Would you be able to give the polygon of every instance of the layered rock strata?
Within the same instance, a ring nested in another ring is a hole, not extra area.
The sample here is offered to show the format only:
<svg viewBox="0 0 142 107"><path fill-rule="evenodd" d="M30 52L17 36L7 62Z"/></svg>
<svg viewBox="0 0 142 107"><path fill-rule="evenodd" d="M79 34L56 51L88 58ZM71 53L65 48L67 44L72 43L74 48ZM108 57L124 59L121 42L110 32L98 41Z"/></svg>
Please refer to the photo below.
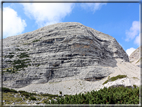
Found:
<svg viewBox="0 0 142 107"><path fill-rule="evenodd" d="M3 86L10 87L23 87L30 84L35 83L46 83L50 81L61 81L65 78L71 77L71 79L76 78L88 81L96 81L100 80L114 72L112 67L116 67L116 59L121 59L129 63L129 59L126 53L116 40L112 37L108 35L85 26L79 23L73 22L66 22L64 23L60 23L47 26L34 31L15 36L13 36L3 39Z"/></svg>
<svg viewBox="0 0 142 107"><path fill-rule="evenodd" d="M142 55L141 52L142 46L141 46L135 50L129 57L130 63L135 64L133 65L137 65L137 66L142 68L142 64L141 63L142 59Z"/></svg>

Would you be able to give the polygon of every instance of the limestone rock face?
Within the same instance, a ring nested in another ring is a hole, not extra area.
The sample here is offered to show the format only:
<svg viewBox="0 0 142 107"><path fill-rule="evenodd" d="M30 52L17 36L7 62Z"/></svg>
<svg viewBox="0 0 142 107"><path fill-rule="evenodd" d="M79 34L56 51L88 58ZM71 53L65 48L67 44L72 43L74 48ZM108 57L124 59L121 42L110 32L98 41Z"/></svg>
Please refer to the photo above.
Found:
<svg viewBox="0 0 142 107"><path fill-rule="evenodd" d="M142 67L140 63L142 59L141 53L140 52L142 48L142 46L141 46L135 50L129 57L129 59L131 63L136 65L140 67Z"/></svg>
<svg viewBox="0 0 142 107"><path fill-rule="evenodd" d="M3 85L9 87L23 87L30 84L35 83L45 83L51 81L62 81L65 77L77 78L88 81L96 81L101 79L107 76L113 72L112 68L116 66L116 59L122 59L127 62L129 62L129 58L123 49L116 40L112 37L108 35L85 26L79 23L73 22L66 22L64 23L60 23L47 26L34 31L19 35L9 37L3 40L3 73Z"/></svg>

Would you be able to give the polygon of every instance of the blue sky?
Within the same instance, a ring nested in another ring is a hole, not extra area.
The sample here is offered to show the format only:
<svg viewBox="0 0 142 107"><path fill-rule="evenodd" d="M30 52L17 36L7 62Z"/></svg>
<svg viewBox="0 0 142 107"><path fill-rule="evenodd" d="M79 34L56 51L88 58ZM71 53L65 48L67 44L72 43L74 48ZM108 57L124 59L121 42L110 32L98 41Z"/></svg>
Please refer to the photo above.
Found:
<svg viewBox="0 0 142 107"><path fill-rule="evenodd" d="M138 3L53 3L55 4L47 3L4 3L3 6L3 38L5 38L11 36L33 31L41 27L52 24L62 22L77 22L81 23L86 26L90 27L109 35L114 37L127 53L129 54L137 48L139 47L140 41L140 35L139 30L140 32L139 17L139 8L140 4Z"/></svg>

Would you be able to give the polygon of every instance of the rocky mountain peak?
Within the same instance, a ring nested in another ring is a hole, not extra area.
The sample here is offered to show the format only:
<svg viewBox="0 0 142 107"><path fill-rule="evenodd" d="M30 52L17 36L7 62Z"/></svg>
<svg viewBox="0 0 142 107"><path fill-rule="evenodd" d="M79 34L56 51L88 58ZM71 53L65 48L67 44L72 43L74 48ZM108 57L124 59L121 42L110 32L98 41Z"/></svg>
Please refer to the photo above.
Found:
<svg viewBox="0 0 142 107"><path fill-rule="evenodd" d="M4 55L3 59L4 61L3 66L4 70L3 79L4 86L11 87L23 87L30 84L35 83L46 83L50 81L61 81L67 78L76 78L89 81L96 81L106 77L114 71L110 67L116 67L116 59L121 59L129 63L129 59L126 53L116 40L112 37L108 35L93 29L94 28L87 27L79 23L73 22L65 22L63 23L59 23L43 27L34 31L15 36L9 37L3 40L4 45L3 50L3 55Z"/></svg>

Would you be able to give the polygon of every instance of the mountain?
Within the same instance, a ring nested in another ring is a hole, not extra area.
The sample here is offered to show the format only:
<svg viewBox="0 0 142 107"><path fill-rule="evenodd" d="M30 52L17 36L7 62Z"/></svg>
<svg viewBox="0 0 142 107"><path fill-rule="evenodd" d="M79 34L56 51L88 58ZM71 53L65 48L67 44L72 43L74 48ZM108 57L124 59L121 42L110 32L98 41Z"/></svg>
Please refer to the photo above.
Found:
<svg viewBox="0 0 142 107"><path fill-rule="evenodd" d="M142 46L141 46L135 50L130 56L129 58L131 63L136 65L140 67L141 65L142 56L141 56L140 52L142 48Z"/></svg>
<svg viewBox="0 0 142 107"><path fill-rule="evenodd" d="M43 27L34 31L15 36L13 36L3 39L3 86L13 88L19 90L43 92L43 93L48 92L52 94L56 94L60 91L63 91L64 94L73 94L86 91L98 89L104 86L103 84L108 78L119 75L127 75L125 82L119 81L119 84L127 85L128 83L131 87L134 84L140 84L135 80L140 78L139 71L139 67L133 66L130 62L129 64L129 59L126 53L116 40L116 39L108 35L78 23L74 22L66 22L62 23L59 23ZM112 85L117 85L116 83Z"/></svg>

